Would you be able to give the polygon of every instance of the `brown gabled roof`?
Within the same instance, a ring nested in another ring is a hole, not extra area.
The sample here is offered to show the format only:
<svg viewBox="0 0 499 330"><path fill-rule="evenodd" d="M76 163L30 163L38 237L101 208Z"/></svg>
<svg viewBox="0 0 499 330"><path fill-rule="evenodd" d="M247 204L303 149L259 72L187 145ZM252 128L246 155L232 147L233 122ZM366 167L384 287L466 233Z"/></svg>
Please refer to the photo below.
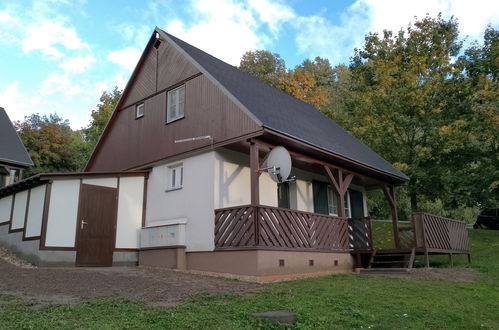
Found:
<svg viewBox="0 0 499 330"><path fill-rule="evenodd" d="M4 108L0 107L0 163L6 163L23 167L33 166L33 163L21 140L17 134Z"/></svg>

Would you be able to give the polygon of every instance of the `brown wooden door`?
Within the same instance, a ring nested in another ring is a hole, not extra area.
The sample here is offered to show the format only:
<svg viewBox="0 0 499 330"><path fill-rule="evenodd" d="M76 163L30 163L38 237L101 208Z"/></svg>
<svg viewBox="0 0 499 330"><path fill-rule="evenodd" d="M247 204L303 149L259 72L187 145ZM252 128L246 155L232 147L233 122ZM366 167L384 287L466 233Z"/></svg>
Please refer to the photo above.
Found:
<svg viewBox="0 0 499 330"><path fill-rule="evenodd" d="M82 184L79 207L79 217L77 225L76 266L112 266L113 254L115 243L116 222L117 210L117 189L92 185Z"/></svg>

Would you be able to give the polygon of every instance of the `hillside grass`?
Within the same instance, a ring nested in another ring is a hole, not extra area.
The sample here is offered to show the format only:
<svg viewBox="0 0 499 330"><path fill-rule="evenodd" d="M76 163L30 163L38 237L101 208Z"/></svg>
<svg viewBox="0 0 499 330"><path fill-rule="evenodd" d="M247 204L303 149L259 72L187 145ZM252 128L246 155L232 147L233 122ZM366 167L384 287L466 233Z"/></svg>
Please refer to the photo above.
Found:
<svg viewBox="0 0 499 330"><path fill-rule="evenodd" d="M265 285L262 291L252 295L228 294L208 294L195 296L171 308L150 307L144 303L106 298L94 299L78 305L54 305L36 309L24 300L12 296L0 295L0 327L8 329L72 329L76 328L115 329L247 329L259 328L277 329L285 326L253 318L249 313L273 310L288 310L298 313L298 321L295 325L286 327L293 329L313 329L350 328L393 329L403 328L418 329L430 328L437 329L499 329L499 231L471 230L470 235L473 259L472 266L481 272L475 282L455 282L443 280L418 280L382 277L374 277L346 274L299 280ZM431 257L435 266L445 266L447 258ZM467 266L466 257L456 257L455 266Z"/></svg>

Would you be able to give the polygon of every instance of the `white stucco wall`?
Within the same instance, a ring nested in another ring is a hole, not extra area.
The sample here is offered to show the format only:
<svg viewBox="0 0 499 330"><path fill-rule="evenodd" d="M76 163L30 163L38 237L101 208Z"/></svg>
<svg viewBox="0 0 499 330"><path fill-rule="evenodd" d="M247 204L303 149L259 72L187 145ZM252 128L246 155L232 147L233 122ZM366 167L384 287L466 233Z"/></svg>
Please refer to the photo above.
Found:
<svg viewBox="0 0 499 330"><path fill-rule="evenodd" d="M147 227L163 224L165 220L185 219L186 251L208 251L214 249L214 188L213 190L215 155L214 151L205 153L170 163L154 167L149 177L147 190L146 223ZM183 163L183 188L167 192L167 176L169 166Z"/></svg>
<svg viewBox="0 0 499 330"><path fill-rule="evenodd" d="M52 184L47 225L45 245L55 247L74 247L75 243L77 216L79 198L80 180L61 180L59 181L54 181Z"/></svg>
<svg viewBox="0 0 499 330"><path fill-rule="evenodd" d="M249 155L225 149L219 149L215 155L215 187L215 208L220 208L251 204L250 175ZM260 177L260 205L277 206L278 202L277 191L277 185L265 171Z"/></svg>
<svg viewBox="0 0 499 330"><path fill-rule="evenodd" d="M42 185L31 189L29 204L26 227L25 230L25 237L31 237L40 236L41 232L42 221L44 205L46 186Z"/></svg>
<svg viewBox="0 0 499 330"><path fill-rule="evenodd" d="M143 199L144 177L120 177L118 204L116 239L116 248L140 248L140 232L142 225Z"/></svg>
<svg viewBox="0 0 499 330"><path fill-rule="evenodd" d="M113 178L99 178L87 179L83 179L82 182L84 184L94 185L108 187L113 188L117 188L117 178L115 177Z"/></svg>
<svg viewBox="0 0 499 330"><path fill-rule="evenodd" d="M26 206L28 194L28 190L26 190L15 194L14 208L12 218L11 230L24 228L25 214L26 210Z"/></svg>
<svg viewBox="0 0 499 330"><path fill-rule="evenodd" d="M0 199L0 223L5 222L10 220L12 203L12 195L10 195Z"/></svg>

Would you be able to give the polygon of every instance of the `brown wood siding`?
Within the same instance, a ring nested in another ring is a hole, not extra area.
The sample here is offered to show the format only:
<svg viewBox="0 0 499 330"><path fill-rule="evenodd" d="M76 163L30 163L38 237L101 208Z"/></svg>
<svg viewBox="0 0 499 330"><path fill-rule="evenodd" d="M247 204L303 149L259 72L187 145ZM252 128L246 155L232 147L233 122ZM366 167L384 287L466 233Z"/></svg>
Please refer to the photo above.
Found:
<svg viewBox="0 0 499 330"><path fill-rule="evenodd" d="M123 103L123 108L135 103L136 102L147 97L156 91L156 65L157 61L156 56L156 51L153 47L147 56L134 83L132 87L127 94L124 102Z"/></svg>
<svg viewBox="0 0 499 330"><path fill-rule="evenodd" d="M163 90L187 78L199 73L199 70L167 42L163 42L158 50L159 54L158 73L158 90Z"/></svg>
<svg viewBox="0 0 499 330"><path fill-rule="evenodd" d="M101 143L94 160L87 171L104 171L125 170L208 145L210 141L206 140L174 144L174 140L205 135L211 135L216 143L250 133L260 129L255 122L251 119L205 76L201 75L186 81L185 110L185 118L166 124L166 91L153 96L145 101L145 112L144 117L135 120L135 106L129 106L118 113L113 124L109 128L108 136Z"/></svg>

